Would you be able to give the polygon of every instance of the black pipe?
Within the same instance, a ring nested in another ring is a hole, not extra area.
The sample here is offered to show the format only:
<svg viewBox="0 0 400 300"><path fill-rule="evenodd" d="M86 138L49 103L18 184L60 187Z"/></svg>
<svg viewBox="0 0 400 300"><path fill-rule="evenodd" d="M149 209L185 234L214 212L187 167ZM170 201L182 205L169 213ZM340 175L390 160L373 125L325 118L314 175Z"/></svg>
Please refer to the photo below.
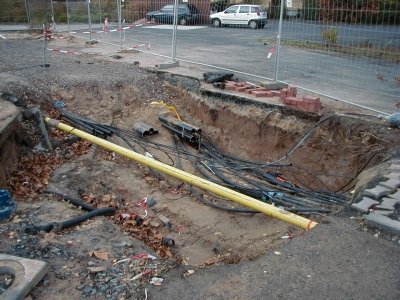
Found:
<svg viewBox="0 0 400 300"><path fill-rule="evenodd" d="M49 190L45 190L44 192L49 194L53 194L59 196L65 200L66 201L78 207L80 207L84 210L88 211L92 211L96 209L96 208L86 203L80 199L72 197L56 191Z"/></svg>
<svg viewBox="0 0 400 300"><path fill-rule="evenodd" d="M192 143L196 143L198 141L198 137L185 133L174 128L169 126L168 125L163 123L162 126L168 129L177 135L177 136L182 137L188 141Z"/></svg>
<svg viewBox="0 0 400 300"><path fill-rule="evenodd" d="M58 231L75 226L87 220L96 216L111 216L115 214L116 210L115 208L108 207L106 208L99 208L91 211L61 222L54 222L42 225L36 225L32 224L25 228L25 232L31 234L36 234L41 231L46 232L54 231L52 230Z"/></svg>
<svg viewBox="0 0 400 300"><path fill-rule="evenodd" d="M201 134L202 130L203 129L194 126L185 122L184 122L172 117L160 115L159 118L160 121L174 126L193 135L197 133L197 134Z"/></svg>
<svg viewBox="0 0 400 300"><path fill-rule="evenodd" d="M136 122L133 126L133 130L138 133L143 137L150 135L158 134L158 131L156 130L148 124L143 122Z"/></svg>

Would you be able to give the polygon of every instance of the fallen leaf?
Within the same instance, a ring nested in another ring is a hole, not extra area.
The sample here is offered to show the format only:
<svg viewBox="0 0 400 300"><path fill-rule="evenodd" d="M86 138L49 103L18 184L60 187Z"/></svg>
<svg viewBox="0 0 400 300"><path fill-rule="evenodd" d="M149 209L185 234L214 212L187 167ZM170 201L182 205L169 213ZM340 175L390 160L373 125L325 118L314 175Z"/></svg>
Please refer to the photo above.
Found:
<svg viewBox="0 0 400 300"><path fill-rule="evenodd" d="M108 260L108 253L102 250L98 250L100 251L92 251L88 253L90 254L88 255L93 256L101 260Z"/></svg>

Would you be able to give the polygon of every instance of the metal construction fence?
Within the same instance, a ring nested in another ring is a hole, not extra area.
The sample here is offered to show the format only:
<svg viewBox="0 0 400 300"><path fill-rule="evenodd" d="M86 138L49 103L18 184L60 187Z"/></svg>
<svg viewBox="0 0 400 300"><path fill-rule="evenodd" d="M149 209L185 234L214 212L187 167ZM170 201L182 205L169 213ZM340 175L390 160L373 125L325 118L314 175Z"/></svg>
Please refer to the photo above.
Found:
<svg viewBox="0 0 400 300"><path fill-rule="evenodd" d="M232 71L264 80L274 80L288 82L310 91L374 108L381 107L382 100L388 103L387 113L391 111L391 105L400 99L400 1L394 0L282 0L252 0L243 2L261 5L256 10L225 0L187 0L183 2L172 0L100 0L82 1L66 0L62 1L40 0L3 0L0 4L0 23L9 27L23 24L31 28L51 27L58 32L65 32L85 40L92 40L109 45L117 50L134 47L140 51L155 55L164 56L171 61L183 61ZM268 17L267 24L257 23L259 29L251 29L251 19L261 20L264 9ZM211 13L223 11L233 5L237 7L219 17L221 22L214 22L216 17L210 18ZM40 47L33 46L38 52ZM6 43L0 37L0 43Z"/></svg>

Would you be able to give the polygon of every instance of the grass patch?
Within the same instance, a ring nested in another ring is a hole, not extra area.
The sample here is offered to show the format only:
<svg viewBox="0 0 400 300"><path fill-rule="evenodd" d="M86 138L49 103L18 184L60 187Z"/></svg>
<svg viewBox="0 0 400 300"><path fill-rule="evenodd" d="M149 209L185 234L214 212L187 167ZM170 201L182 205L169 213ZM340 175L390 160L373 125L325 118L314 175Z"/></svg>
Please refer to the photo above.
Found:
<svg viewBox="0 0 400 300"><path fill-rule="evenodd" d="M337 44L338 34L337 30L334 28L329 28L325 30L321 33L321 34L324 41L329 44Z"/></svg>
<svg viewBox="0 0 400 300"><path fill-rule="evenodd" d="M304 49L309 49L315 51L331 52L345 54L355 56L359 56L384 60L389 62L400 63L400 49L396 48L384 47L376 47L368 43L362 43L357 47L346 46L334 44L326 44L315 42L310 41L294 40L283 40L282 38L281 43L284 46L289 46ZM256 41L266 44L275 44L276 40L275 38L263 38Z"/></svg>

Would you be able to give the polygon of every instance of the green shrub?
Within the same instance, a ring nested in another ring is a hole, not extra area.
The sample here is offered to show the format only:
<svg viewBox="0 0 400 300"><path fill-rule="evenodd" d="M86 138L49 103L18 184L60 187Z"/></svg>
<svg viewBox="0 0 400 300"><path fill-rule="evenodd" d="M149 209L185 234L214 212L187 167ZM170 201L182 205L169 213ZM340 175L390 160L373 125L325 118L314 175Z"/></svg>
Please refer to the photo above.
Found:
<svg viewBox="0 0 400 300"><path fill-rule="evenodd" d="M322 33L322 38L326 43L331 44L337 44L338 36L338 32L336 28L326 28Z"/></svg>

